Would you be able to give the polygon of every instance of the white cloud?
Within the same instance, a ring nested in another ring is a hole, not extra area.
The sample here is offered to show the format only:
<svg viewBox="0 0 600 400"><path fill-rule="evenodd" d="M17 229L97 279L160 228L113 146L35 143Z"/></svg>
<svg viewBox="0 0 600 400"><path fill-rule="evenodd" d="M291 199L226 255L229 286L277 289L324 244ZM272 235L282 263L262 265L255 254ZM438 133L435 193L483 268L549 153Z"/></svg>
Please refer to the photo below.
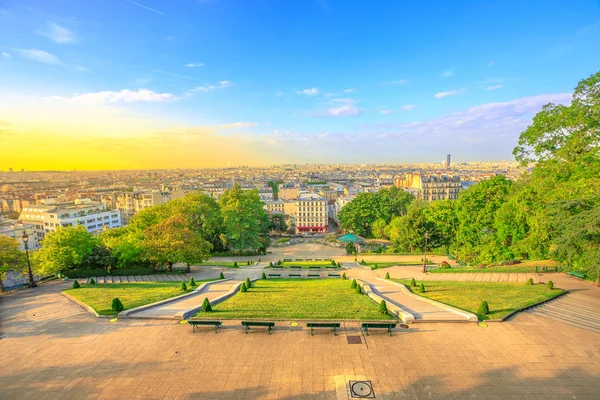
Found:
<svg viewBox="0 0 600 400"><path fill-rule="evenodd" d="M11 58L11 55L5 52L1 52L3 53L0 53L3 57L7 58Z"/></svg>
<svg viewBox="0 0 600 400"><path fill-rule="evenodd" d="M70 97L60 97L56 96L51 98L53 100L60 100L87 105L97 105L111 103L158 102L173 100L177 97L170 93L157 93L147 89L133 90L125 89L120 91L107 91L93 92L81 94Z"/></svg>
<svg viewBox="0 0 600 400"><path fill-rule="evenodd" d="M385 115L393 114L394 112L393 110L383 109L384 110L380 110L380 114Z"/></svg>
<svg viewBox="0 0 600 400"><path fill-rule="evenodd" d="M206 64L202 63L199 63L199 62L197 63L189 63L185 65L186 67L191 68L202 67Z"/></svg>
<svg viewBox="0 0 600 400"><path fill-rule="evenodd" d="M451 70L446 70L448 71L444 71L442 75L444 78L451 77L453 75L453 71Z"/></svg>
<svg viewBox="0 0 600 400"><path fill-rule="evenodd" d="M346 89L342 92L347 93L351 93L355 92L355 89L353 88L350 88Z"/></svg>
<svg viewBox="0 0 600 400"><path fill-rule="evenodd" d="M45 29L37 32L39 34L45 36L49 38L53 41L60 44L73 43L78 41L76 34L72 31L68 29L63 26L53 22L48 22Z"/></svg>
<svg viewBox="0 0 600 400"><path fill-rule="evenodd" d="M439 99L444 97L456 95L462 92L465 89L461 89L459 90L455 90L451 91L441 92L434 94L434 97Z"/></svg>
<svg viewBox="0 0 600 400"><path fill-rule="evenodd" d="M498 85L487 86L486 89L486 90L491 91L503 88L503 85L498 84Z"/></svg>
<svg viewBox="0 0 600 400"><path fill-rule="evenodd" d="M52 54L42 50L36 49L12 49L14 50L24 57L29 59L47 64L56 65L61 65L60 59L56 56Z"/></svg>
<svg viewBox="0 0 600 400"><path fill-rule="evenodd" d="M414 109L416 106L409 104L402 106L402 110L405 110L406 111Z"/></svg>
<svg viewBox="0 0 600 400"><path fill-rule="evenodd" d="M258 125L258 123L254 122L234 122L236 123L222 124L219 127L224 129L241 128L253 127Z"/></svg>
<svg viewBox="0 0 600 400"><path fill-rule="evenodd" d="M356 104L358 101L354 99L350 98L337 98L329 100L330 103L337 104Z"/></svg>
<svg viewBox="0 0 600 400"><path fill-rule="evenodd" d="M353 105L345 105L340 107L328 109L325 114L326 116L339 117L356 116L361 114L364 110L364 109L357 107Z"/></svg>
<svg viewBox="0 0 600 400"><path fill-rule="evenodd" d="M317 88L311 88L302 90L296 92L297 94L314 95L318 94L319 93L319 89Z"/></svg>
<svg viewBox="0 0 600 400"><path fill-rule="evenodd" d="M192 92L208 92L208 91L227 87L231 85L231 82L227 80L222 80L224 81L221 81L217 84L207 84L203 86L195 87L197 88L192 89Z"/></svg>
<svg viewBox="0 0 600 400"><path fill-rule="evenodd" d="M407 79L399 79L401 80L392 81L391 84L402 85L409 83Z"/></svg>

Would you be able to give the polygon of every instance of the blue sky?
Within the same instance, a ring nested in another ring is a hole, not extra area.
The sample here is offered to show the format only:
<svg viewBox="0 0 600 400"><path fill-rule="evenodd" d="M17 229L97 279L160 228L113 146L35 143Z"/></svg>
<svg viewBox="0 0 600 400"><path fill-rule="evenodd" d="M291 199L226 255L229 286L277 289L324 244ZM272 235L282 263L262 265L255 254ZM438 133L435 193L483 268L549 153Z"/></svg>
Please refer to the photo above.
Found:
<svg viewBox="0 0 600 400"><path fill-rule="evenodd" d="M461 161L509 159L519 134L545 102L567 102L576 82L600 69L600 3L596 1L378 1L290 0L280 1L204 0L63 0L43 1L23 0L0 2L0 116L2 140L18 148L24 135L57 135L71 147L82 146L82 135L89 141L115 139L115 146L135 146L130 138L158 140L171 158L194 147L201 156L179 158L184 167L227 164L225 157L215 159L207 148L229 149L236 164L267 164L285 162L312 162L399 163L440 161L448 151ZM134 148L132 153L148 156L147 150ZM160 163L152 165L175 167L177 162ZM113 159L115 167L126 165ZM177 139L181 147L170 145Z"/></svg>

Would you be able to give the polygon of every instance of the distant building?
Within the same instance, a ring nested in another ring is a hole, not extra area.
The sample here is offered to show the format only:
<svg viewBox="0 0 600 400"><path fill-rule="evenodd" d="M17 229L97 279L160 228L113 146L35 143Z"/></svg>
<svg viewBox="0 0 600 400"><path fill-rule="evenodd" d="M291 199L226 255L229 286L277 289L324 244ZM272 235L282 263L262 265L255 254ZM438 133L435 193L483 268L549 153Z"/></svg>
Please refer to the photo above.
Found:
<svg viewBox="0 0 600 400"><path fill-rule="evenodd" d="M296 199L282 200L269 200L265 202L264 209L271 214L284 214L290 226L295 226L295 233L314 233L327 232L329 227L328 222L328 204L327 199L317 194L305 192L299 193Z"/></svg>
<svg viewBox="0 0 600 400"><path fill-rule="evenodd" d="M450 167L451 165L451 154L447 154L446 161L446 167Z"/></svg>
<svg viewBox="0 0 600 400"><path fill-rule="evenodd" d="M87 199L78 199L73 202L57 203L52 200L46 200L43 204L31 205L23 208L19 217L19 223L34 225L36 235L39 240L43 239L46 233L55 231L59 227L65 227L81 225L85 226L88 232L100 232L104 227L112 228L121 226L121 216L119 211L107 210L105 205L100 202L94 202Z"/></svg>
<svg viewBox="0 0 600 400"><path fill-rule="evenodd" d="M334 206L334 214L332 217L335 222L335 223L339 225L339 214L343 207L352 201L357 196L353 195L350 195L346 196L340 197L335 201Z"/></svg>
<svg viewBox="0 0 600 400"><path fill-rule="evenodd" d="M171 200L184 197L185 193L181 190L175 190L173 191L147 191L127 192L117 195L115 201L115 208L121 212L122 220L123 225L127 225L135 214L144 209L163 204Z"/></svg>
<svg viewBox="0 0 600 400"><path fill-rule="evenodd" d="M23 233L26 233L31 239L28 243L29 249L35 249L39 247L36 233L34 224L24 223L16 220L4 219L0 219L0 234L7 237L16 239L18 241L20 250L24 250L24 244L22 238Z"/></svg>
<svg viewBox="0 0 600 400"><path fill-rule="evenodd" d="M430 201L449 199L456 199L460 190L462 189L460 177L456 176L436 175L427 175L416 173L411 173L402 178L396 178L396 186L414 195L419 199Z"/></svg>

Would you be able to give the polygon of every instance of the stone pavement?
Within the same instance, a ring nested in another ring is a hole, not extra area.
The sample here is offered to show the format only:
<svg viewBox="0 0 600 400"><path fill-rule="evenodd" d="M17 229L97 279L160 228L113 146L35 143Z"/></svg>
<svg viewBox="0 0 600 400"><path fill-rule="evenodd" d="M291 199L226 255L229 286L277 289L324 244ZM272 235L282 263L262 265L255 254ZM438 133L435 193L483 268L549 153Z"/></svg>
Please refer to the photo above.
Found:
<svg viewBox="0 0 600 400"><path fill-rule="evenodd" d="M229 322L217 335L210 328L194 333L188 325L180 325L174 321L121 319L116 323L94 318L60 296L59 291L69 286L67 282L52 282L33 290L27 289L0 298L1 334L6 335L0 342L0 399L285 399L289 400L320 399L348 399L348 381L365 379L372 382L376 399L459 399L596 400L600 395L600 334L591 332L526 313L519 314L509 322L491 323L486 329L473 324L428 323L414 324L406 331L397 331L392 338L384 332L363 336L355 324L347 323L337 337L323 330L310 337L309 330L278 324L271 336L257 329L246 336L238 321ZM347 344L347 336L360 336L362 344Z"/></svg>

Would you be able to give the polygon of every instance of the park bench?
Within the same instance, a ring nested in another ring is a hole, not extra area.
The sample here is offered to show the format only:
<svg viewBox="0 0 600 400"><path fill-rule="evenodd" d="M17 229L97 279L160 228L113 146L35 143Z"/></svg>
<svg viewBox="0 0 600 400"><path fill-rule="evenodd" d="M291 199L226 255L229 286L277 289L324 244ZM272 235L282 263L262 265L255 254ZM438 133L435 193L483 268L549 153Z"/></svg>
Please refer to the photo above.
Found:
<svg viewBox="0 0 600 400"><path fill-rule="evenodd" d="M268 327L268 331L269 335L270 335L272 327L274 327L276 323L272 322L268 322L252 321L242 321L241 323L246 329L246 334L248 334L248 331L250 327L254 327L258 326L263 327Z"/></svg>
<svg viewBox="0 0 600 400"><path fill-rule="evenodd" d="M577 277L583 279L585 279L586 275L587 274L580 272L572 271L568 273L569 275Z"/></svg>
<svg viewBox="0 0 600 400"><path fill-rule="evenodd" d="M380 322L374 323L366 322L368 323L362 323L362 328L366 330L365 331L366 335L369 336L368 330L371 328L372 329L376 328L377 329L387 329L390 336L392 336L392 328L396 328L396 323L384 323Z"/></svg>
<svg viewBox="0 0 600 400"><path fill-rule="evenodd" d="M340 277L340 274L328 274L329 277Z"/></svg>
<svg viewBox="0 0 600 400"><path fill-rule="evenodd" d="M321 267L319 266L309 266L309 269L321 269Z"/></svg>
<svg viewBox="0 0 600 400"><path fill-rule="evenodd" d="M336 329L340 327L340 323L307 323L307 327L309 327L311 331L311 337L313 334L313 328L333 328L334 336L336 335Z"/></svg>
<svg viewBox="0 0 600 400"><path fill-rule="evenodd" d="M281 277L281 274L268 274L269 278L272 278Z"/></svg>
<svg viewBox="0 0 600 400"><path fill-rule="evenodd" d="M307 274L307 277L312 278L316 277L320 277L320 274Z"/></svg>
<svg viewBox="0 0 600 400"><path fill-rule="evenodd" d="M218 328L222 326L222 321L212 320L188 320L188 324L192 325L193 331L194 332L195 332L196 326L214 326L215 332L216 333Z"/></svg>
<svg viewBox="0 0 600 400"><path fill-rule="evenodd" d="M301 277L301 274L289 274L289 276L290 278L295 277Z"/></svg>
<svg viewBox="0 0 600 400"><path fill-rule="evenodd" d="M289 268L294 269L302 269L302 267L300 266L292 266Z"/></svg>

